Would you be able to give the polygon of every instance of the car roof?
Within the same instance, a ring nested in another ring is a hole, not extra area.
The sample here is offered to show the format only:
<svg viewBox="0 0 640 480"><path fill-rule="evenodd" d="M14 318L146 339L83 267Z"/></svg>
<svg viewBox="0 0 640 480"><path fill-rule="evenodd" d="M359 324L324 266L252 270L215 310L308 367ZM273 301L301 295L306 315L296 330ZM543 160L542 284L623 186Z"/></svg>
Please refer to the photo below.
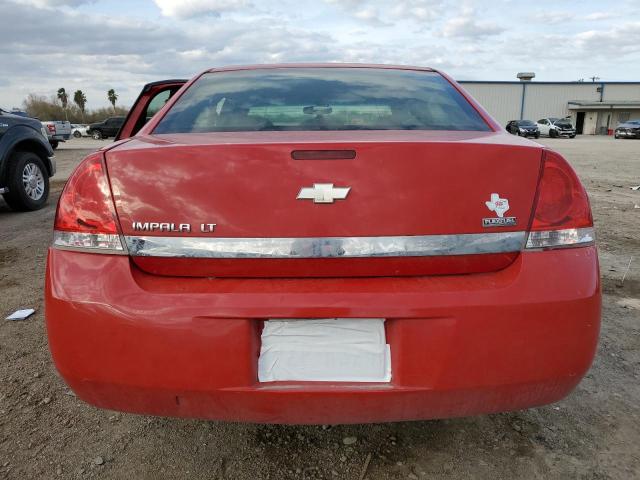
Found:
<svg viewBox="0 0 640 480"><path fill-rule="evenodd" d="M364 68L379 69L402 70L412 70L434 72L438 71L430 67L423 67L403 65L377 64L351 63L283 63L281 64L262 64L229 66L212 68L206 71L207 73L214 72L244 70L261 70L265 69L298 68Z"/></svg>

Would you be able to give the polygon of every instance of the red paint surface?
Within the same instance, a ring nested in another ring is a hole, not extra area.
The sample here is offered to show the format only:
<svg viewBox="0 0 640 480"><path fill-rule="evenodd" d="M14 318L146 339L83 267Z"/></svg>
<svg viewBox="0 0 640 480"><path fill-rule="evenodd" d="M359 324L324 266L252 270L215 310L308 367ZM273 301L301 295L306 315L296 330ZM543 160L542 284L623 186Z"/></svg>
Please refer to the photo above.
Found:
<svg viewBox="0 0 640 480"><path fill-rule="evenodd" d="M212 276L219 277L291 278L310 277L360 277L383 276L418 276L427 273L431 275L444 275L496 271L506 267L518 256L519 252L506 253L447 256L417 257L347 258L268 259L222 259L186 258L135 257L134 261L137 266L146 272L158 275L202 277Z"/></svg>
<svg viewBox="0 0 640 480"><path fill-rule="evenodd" d="M101 407L148 414L279 423L351 423L450 417L518 409L556 401L568 394L587 371L594 355L600 323L600 292L596 248L584 248L522 253L508 268L494 273L432 277L337 279L218 279L161 277L142 272L125 256L85 254L52 249L49 253L46 282L46 313L50 347L58 370L81 399ZM387 317L387 339L391 346L393 377L391 384L259 384L256 373L260 328L263 318Z"/></svg>
<svg viewBox="0 0 640 480"><path fill-rule="evenodd" d="M513 136L499 133L471 132L243 132L239 133L172 135L139 137L106 152L106 162L120 224L124 235L190 236L197 237L357 237L479 233L527 230L531 218L543 151L539 145L528 142L513 142ZM305 276L311 272L319 276L343 276L350 270L357 275L418 275L492 271L506 267L513 259L514 255L487 255L475 258L451 257L418 260L394 259L356 261L349 259L319 263L310 261L189 261L170 259L135 259L138 265L149 272L178 275ZM315 183L332 183L337 187L351 187L348 198L331 204L315 204L309 200L295 200L301 187L311 187ZM510 208L504 216L517 217L517 226L488 229L482 226L482 218L496 216L485 205L493 192L509 200ZM290 157L293 150L356 150L355 159L327 160L295 160ZM140 232L133 229L133 222L190 223L192 232ZM200 233L201 223L216 223L214 233Z"/></svg>

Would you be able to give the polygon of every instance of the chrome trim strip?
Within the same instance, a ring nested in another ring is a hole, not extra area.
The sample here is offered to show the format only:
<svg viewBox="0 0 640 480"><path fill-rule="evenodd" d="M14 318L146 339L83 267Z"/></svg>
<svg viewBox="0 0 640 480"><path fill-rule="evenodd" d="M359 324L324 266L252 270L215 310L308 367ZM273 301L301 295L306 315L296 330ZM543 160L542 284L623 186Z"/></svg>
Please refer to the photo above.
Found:
<svg viewBox="0 0 640 480"><path fill-rule="evenodd" d="M124 236L131 256L206 258L332 258L385 257L412 257L516 252L523 249L526 238L526 231L473 234L408 236L360 237L273 238L233 238L185 237Z"/></svg>

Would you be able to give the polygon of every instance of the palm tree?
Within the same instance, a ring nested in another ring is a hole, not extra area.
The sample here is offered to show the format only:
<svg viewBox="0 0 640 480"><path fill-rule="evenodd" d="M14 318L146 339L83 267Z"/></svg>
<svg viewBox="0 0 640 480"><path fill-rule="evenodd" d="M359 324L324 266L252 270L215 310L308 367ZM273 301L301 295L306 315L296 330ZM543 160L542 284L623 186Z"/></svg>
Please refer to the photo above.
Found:
<svg viewBox="0 0 640 480"><path fill-rule="evenodd" d="M114 110L114 114L116 113L116 109L115 107L116 101L118 97L114 89L109 89L111 90L108 90L107 94L109 102L112 104Z"/></svg>
<svg viewBox="0 0 640 480"><path fill-rule="evenodd" d="M67 110L68 100L68 96L65 89L63 88L59 88L57 92L57 97L61 102L63 110L64 110L65 118L68 122Z"/></svg>
<svg viewBox="0 0 640 480"><path fill-rule="evenodd" d="M79 108L81 112L82 116L82 120L84 124L85 121L85 117L84 116L86 103L87 101L86 95L80 90L77 90L74 94L73 100Z"/></svg>

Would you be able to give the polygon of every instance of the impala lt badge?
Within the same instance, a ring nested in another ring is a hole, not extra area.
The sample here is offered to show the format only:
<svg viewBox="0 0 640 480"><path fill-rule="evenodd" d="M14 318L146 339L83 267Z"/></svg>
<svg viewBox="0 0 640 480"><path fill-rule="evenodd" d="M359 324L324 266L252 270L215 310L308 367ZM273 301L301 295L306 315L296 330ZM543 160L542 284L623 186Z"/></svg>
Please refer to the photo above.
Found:
<svg viewBox="0 0 640 480"><path fill-rule="evenodd" d="M296 198L302 200L313 200L314 203L334 203L334 200L345 200L351 188L349 187L335 187L330 183L328 184L314 184L313 187L302 187Z"/></svg>
<svg viewBox="0 0 640 480"><path fill-rule="evenodd" d="M142 231L153 232L157 231L162 232L173 232L190 233L192 230L191 224L185 223L150 222L140 222L134 221L132 224L133 230L138 231ZM216 224L212 223L201 223L199 232L204 233L211 233L215 231Z"/></svg>
<svg viewBox="0 0 640 480"><path fill-rule="evenodd" d="M493 227L502 226L506 227L511 226L515 226L517 222L515 217L504 217L504 215L510 208L508 199L500 197L498 193L491 193L490 201L486 201L485 204L489 210L495 212L498 218L483 218L483 227Z"/></svg>

